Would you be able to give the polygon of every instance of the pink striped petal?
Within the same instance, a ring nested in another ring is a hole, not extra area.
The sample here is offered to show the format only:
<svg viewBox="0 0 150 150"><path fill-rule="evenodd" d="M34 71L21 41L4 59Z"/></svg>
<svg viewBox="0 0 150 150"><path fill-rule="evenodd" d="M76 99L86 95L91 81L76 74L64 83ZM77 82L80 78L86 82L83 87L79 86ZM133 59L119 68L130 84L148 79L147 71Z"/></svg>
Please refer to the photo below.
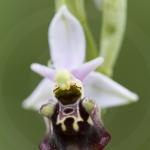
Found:
<svg viewBox="0 0 150 150"><path fill-rule="evenodd" d="M96 101L100 108L105 108L112 107L120 105L122 105L137 101L138 99L138 95L130 91L121 85L104 75L97 72L93 72L87 76L84 81L83 87L84 87L85 96L93 98Z"/></svg>
<svg viewBox="0 0 150 150"><path fill-rule="evenodd" d="M83 63L85 55L85 46L86 46L85 42L85 38L83 29L81 25L77 19L71 14L65 5L63 5L56 14L53 19L50 25L48 33L50 50L51 55L51 59L56 69L65 68L70 70L71 69L79 66Z"/></svg>

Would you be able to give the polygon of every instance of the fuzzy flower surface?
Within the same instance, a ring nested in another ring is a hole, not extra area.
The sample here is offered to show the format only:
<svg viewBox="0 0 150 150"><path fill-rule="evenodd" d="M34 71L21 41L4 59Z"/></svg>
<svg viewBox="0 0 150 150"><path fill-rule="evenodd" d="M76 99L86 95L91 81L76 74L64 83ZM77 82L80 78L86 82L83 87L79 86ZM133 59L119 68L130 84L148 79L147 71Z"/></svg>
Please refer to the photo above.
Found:
<svg viewBox="0 0 150 150"><path fill-rule="evenodd" d="M73 77L81 81L83 85L84 93L85 97L90 97L94 99L100 108L106 108L121 105L127 104L131 102L134 102L138 100L138 96L124 87L114 81L106 76L98 72L93 71L103 62L103 58L99 57L91 61L84 63L85 58L86 46L85 37L83 29L81 25L77 19L71 14L65 5L63 5L56 14L53 19L50 25L48 32L48 39L50 50L51 61L53 62L53 65L45 66L40 64L34 63L31 65L31 69L35 72L39 74L45 78L38 84L38 85L28 98L24 100L22 104L25 109L39 110L42 104L47 103L50 98L53 98L52 90L55 80L59 81L59 77L57 80L57 75L60 70L64 70L63 73L62 78L59 83L62 88L67 89L68 83L70 81L70 77ZM60 82L64 80L67 82Z"/></svg>

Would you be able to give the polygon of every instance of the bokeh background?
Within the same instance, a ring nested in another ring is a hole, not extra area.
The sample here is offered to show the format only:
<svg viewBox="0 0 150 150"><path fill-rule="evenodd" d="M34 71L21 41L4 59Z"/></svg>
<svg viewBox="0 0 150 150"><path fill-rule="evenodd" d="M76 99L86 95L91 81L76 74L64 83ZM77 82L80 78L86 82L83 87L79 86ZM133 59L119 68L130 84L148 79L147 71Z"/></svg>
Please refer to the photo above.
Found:
<svg viewBox="0 0 150 150"><path fill-rule="evenodd" d="M0 0L0 150L36 150L38 149L37 145L45 133L45 127L42 116L41 116L36 112L24 110L21 106L22 101L30 94L42 78L38 75L32 72L29 67L31 63L36 62L46 65L49 58L48 44L47 39L47 32L49 24L54 14L55 9L53 0ZM150 0L130 0L128 3L128 15L126 32L122 48L115 67L113 79L139 95L140 99L138 102L130 105L112 108L108 109L104 119L105 126L112 136L112 140L104 150L148 150L150 147L150 82L150 76L149 72L150 68ZM100 31L101 19L101 15L93 5L92 0L86 0L86 8L91 29L98 44L98 40Z"/></svg>

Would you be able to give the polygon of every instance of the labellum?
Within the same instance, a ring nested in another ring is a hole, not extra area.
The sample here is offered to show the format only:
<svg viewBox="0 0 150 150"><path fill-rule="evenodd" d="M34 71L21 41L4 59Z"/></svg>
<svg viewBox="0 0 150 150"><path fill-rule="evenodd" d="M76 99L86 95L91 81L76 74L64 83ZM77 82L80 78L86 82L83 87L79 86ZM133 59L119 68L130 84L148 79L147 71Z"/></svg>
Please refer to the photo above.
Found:
<svg viewBox="0 0 150 150"><path fill-rule="evenodd" d="M56 103L55 101L51 100L50 99L49 103L43 105L40 109L40 113L47 118L46 119L48 125L48 129L46 134L44 138L41 142L39 146L40 150L102 150L107 144L110 140L111 138L109 134L104 128L100 120L100 111L98 106L93 99L85 97L83 99L83 88L82 84L79 80L72 77L71 77L70 81L65 83L70 83L68 87L68 84L63 83L63 90L60 83L61 82L56 82L53 89L54 96L57 98L58 102Z"/></svg>

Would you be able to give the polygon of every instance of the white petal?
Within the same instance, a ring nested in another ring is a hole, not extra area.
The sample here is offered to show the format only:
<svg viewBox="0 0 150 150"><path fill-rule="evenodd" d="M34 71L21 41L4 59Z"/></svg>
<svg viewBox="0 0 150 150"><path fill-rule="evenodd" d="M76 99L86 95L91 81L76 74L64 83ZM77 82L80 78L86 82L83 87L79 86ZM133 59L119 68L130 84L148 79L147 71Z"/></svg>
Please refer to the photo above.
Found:
<svg viewBox="0 0 150 150"><path fill-rule="evenodd" d="M95 59L86 63L75 69L74 69L71 71L74 76L78 79L82 81L88 74L95 70L98 66L102 64L104 60L102 57L99 57Z"/></svg>
<svg viewBox="0 0 150 150"><path fill-rule="evenodd" d="M87 76L84 81L84 88L85 96L87 96L93 98L101 108L113 107L114 106L127 104L131 102L134 102L138 100L138 95L130 91L116 82L111 79L107 77L102 74L95 72L93 72Z"/></svg>
<svg viewBox="0 0 150 150"><path fill-rule="evenodd" d="M31 64L30 68L35 72L39 74L44 77L51 79L53 82L54 80L54 78L56 71L53 69L43 65L35 63Z"/></svg>
<svg viewBox="0 0 150 150"><path fill-rule="evenodd" d="M65 5L62 5L59 10L54 17L50 25L48 33L49 39L49 43L52 61L53 62L56 69L64 68L71 69L79 66L83 63L85 55L85 38L83 29L81 25L77 19L70 13Z"/></svg>
<svg viewBox="0 0 150 150"><path fill-rule="evenodd" d="M52 98L53 99L52 89L53 83L52 81L46 78L44 78L38 85L34 91L33 91L29 97L24 100L22 104L23 108L28 109L39 110L42 104L44 104L48 102L48 100Z"/></svg>

